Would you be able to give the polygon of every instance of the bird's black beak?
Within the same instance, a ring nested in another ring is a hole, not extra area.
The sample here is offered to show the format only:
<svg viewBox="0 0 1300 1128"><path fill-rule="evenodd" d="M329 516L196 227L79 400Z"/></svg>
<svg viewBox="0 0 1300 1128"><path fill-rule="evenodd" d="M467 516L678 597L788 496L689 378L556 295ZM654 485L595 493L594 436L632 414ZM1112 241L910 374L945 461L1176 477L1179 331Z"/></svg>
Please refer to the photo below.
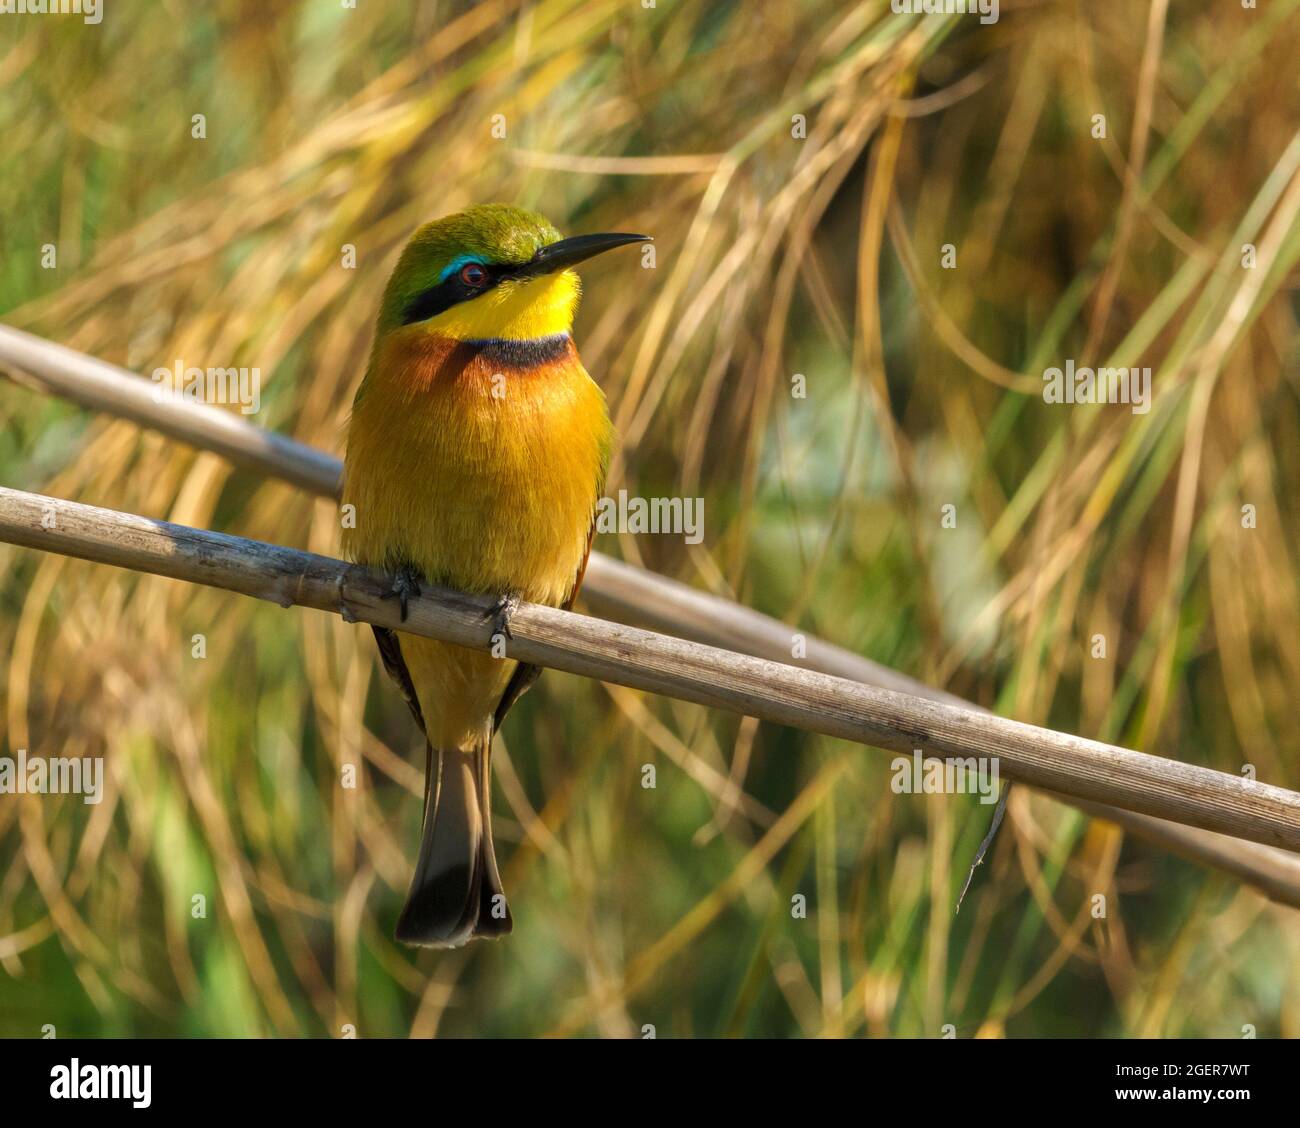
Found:
<svg viewBox="0 0 1300 1128"><path fill-rule="evenodd" d="M638 234L620 233L601 233L578 236L561 240L538 250L531 261L513 269L510 274L515 278L529 278L560 271L611 249L630 244L652 242L652 237Z"/></svg>

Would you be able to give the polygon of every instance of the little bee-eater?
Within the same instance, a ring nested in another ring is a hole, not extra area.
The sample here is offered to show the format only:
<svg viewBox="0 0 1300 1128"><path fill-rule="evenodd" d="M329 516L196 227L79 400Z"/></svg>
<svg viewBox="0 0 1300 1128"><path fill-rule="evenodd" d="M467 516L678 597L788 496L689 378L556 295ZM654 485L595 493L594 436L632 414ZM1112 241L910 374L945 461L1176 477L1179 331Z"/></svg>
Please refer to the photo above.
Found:
<svg viewBox="0 0 1300 1128"><path fill-rule="evenodd" d="M613 437L603 393L586 372L569 335L581 288L573 266L608 249L649 239L636 234L595 234L566 239L542 216L504 205L482 205L423 226L410 238L385 289L367 372L353 404L347 447L344 504L354 506L344 545L353 561L393 572L404 620L408 596L418 594L421 580L496 598L506 634L510 607L519 599L567 609L575 599L586 564ZM395 935L403 943L444 948L507 933L513 928L494 855L490 804L490 749L496 727L540 671L526 664L414 635L374 628L385 669L400 688L427 740L423 829L418 861Z"/></svg>

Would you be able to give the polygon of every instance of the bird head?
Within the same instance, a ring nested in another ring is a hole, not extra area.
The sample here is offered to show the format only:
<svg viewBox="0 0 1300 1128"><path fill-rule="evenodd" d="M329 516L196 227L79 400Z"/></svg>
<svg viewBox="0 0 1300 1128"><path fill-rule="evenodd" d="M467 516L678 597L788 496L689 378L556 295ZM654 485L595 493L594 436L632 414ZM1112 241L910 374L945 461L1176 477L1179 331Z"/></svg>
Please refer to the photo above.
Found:
<svg viewBox="0 0 1300 1128"><path fill-rule="evenodd" d="M618 233L584 235L565 239L549 221L535 213L505 205L487 203L421 226L408 242L386 287L378 327L381 336L406 329L456 340L531 339L569 332L580 294L580 282L572 267L598 253L626 244L650 241L648 236Z"/></svg>

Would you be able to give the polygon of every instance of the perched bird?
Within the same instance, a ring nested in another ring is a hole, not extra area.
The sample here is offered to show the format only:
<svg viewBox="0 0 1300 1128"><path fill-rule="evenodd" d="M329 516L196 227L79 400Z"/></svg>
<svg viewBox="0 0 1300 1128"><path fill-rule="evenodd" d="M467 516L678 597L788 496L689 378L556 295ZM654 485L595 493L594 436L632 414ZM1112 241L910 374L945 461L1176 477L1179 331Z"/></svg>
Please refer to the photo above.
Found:
<svg viewBox="0 0 1300 1128"><path fill-rule="evenodd" d="M420 227L406 246L385 289L369 365L353 406L347 441L344 504L354 506L354 526L344 530L345 549L354 561L394 572L393 594L405 605L422 580L497 598L502 628L508 633L508 613L518 599L569 608L582 581L613 439L603 393L583 368L570 334L581 286L572 266L601 252L650 239L637 234L593 234L566 239L542 216L503 204L480 205ZM492 845L489 754L495 729L540 670L509 659L376 626L380 655L428 740L422 840L412 883L396 929L397 940L414 945L451 948L477 937L499 937L513 928Z"/></svg>

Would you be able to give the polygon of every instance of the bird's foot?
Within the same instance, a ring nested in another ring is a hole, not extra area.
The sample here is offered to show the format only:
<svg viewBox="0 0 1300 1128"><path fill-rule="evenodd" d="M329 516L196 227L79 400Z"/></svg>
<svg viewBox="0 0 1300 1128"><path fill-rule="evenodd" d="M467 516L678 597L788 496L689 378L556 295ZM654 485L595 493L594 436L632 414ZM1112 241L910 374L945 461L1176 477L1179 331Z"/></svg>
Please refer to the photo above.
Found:
<svg viewBox="0 0 1300 1128"><path fill-rule="evenodd" d="M404 564L395 571L392 588L381 597L387 599L398 598L400 606L400 621L405 622L408 616L408 600L412 597L418 597L422 594L420 584L421 576L415 569Z"/></svg>
<svg viewBox="0 0 1300 1128"><path fill-rule="evenodd" d="M502 595L486 613L485 617L493 620L493 636L499 635L509 640L513 638L510 627L510 620L522 601L517 595Z"/></svg>

